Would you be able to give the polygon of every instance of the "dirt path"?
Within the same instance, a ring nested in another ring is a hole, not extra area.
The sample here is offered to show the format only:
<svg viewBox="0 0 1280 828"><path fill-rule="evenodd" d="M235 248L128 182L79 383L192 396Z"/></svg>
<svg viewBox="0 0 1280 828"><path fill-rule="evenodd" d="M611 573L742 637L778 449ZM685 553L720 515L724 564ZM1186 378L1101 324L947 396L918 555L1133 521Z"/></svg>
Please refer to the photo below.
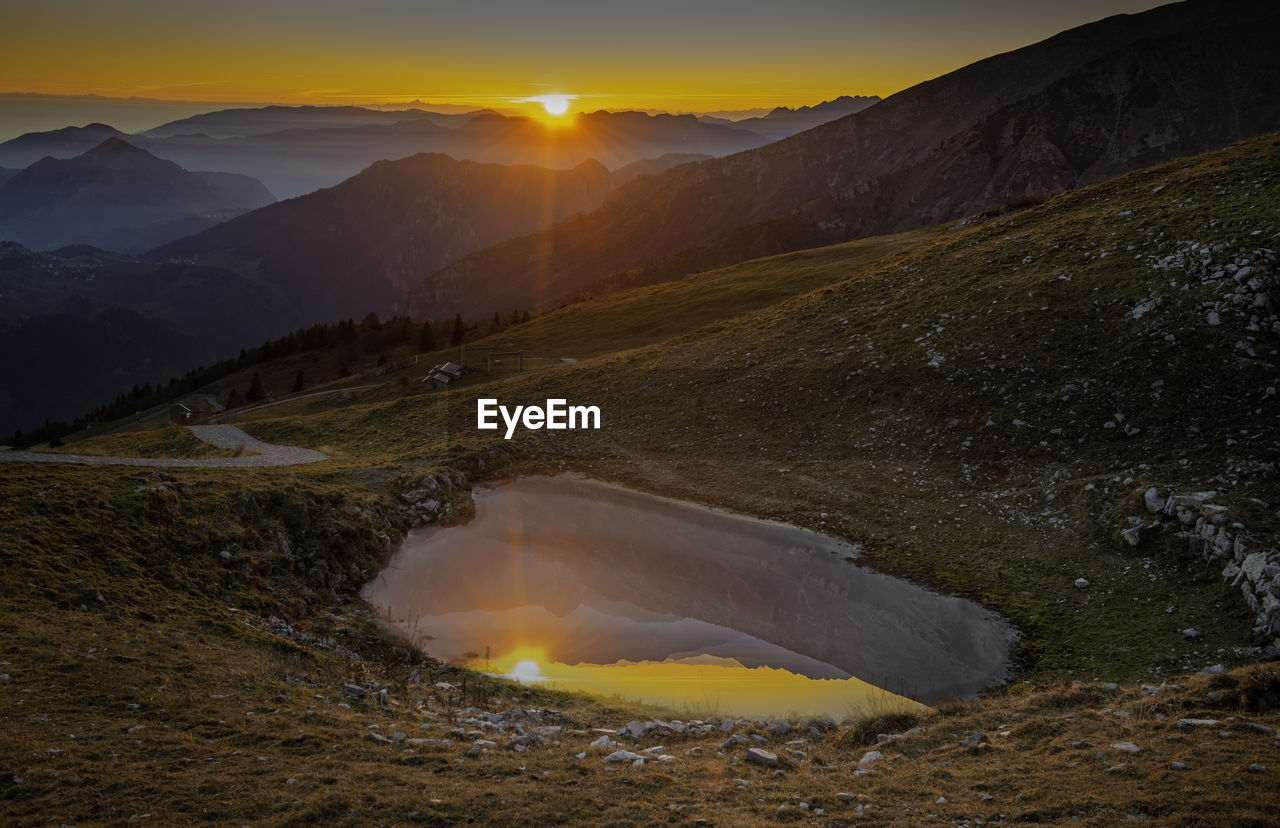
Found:
<svg viewBox="0 0 1280 828"><path fill-rule="evenodd" d="M200 425L188 427L196 437L215 446L233 449L242 446L258 454L237 457L192 459L170 458L148 458L62 454L22 451L0 452L0 462L26 462L69 463L93 465L121 465L163 468L181 467L210 468L266 467L305 464L327 459L328 455L322 452L303 448L266 443L253 438L239 428L229 425Z"/></svg>
<svg viewBox="0 0 1280 828"><path fill-rule="evenodd" d="M224 416L237 416L262 409L293 402L298 400L325 395L334 395L346 392L351 392L379 387L382 384L371 384L358 386L345 386L291 396L281 399L271 401L248 407L234 409L215 415L210 421L220 419Z"/></svg>

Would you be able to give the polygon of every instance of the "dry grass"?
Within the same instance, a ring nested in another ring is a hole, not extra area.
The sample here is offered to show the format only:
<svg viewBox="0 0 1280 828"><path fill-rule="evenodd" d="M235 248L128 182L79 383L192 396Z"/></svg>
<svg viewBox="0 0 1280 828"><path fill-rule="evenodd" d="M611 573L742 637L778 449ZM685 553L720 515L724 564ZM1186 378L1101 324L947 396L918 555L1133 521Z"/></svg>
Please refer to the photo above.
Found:
<svg viewBox="0 0 1280 828"><path fill-rule="evenodd" d="M1275 767L1280 744L1250 725L1280 726L1276 710L1254 714L1207 696L1216 684L1201 676L1186 677L1148 697L1137 689L1063 685L947 707L918 716L864 723L830 733L796 731L777 738L761 727L738 730L765 734L765 747L783 757L777 770L746 763L744 746L718 751L723 735L623 741L636 750L662 743L676 761L612 769L586 748L595 727L617 728L642 711L491 683L490 707L555 708L567 733L523 754L501 746L468 757L473 735L456 700L412 682L413 665L373 662L362 665L290 645L258 629L259 618L224 611L199 624L179 611L170 622L151 623L126 618L105 630L97 613L70 611L4 629L5 691L0 810L10 824L91 824L148 818L156 824L352 825L365 824L651 824L706 819L717 825L769 825L823 808L822 824L859 818L869 824L913 825L926 821L1115 822L1138 817L1170 825L1269 824L1276 790L1275 770L1249 771L1255 763ZM393 704L389 709L344 697L339 685L371 680L389 687ZM367 735L396 733L452 741L446 746L376 744ZM883 755L864 776L853 774L859 760L873 747ZM1255 682L1262 668L1244 669L1228 677L1241 687ZM1177 727L1179 718L1218 719L1214 726ZM982 733L987 742L967 748L960 740ZM1142 752L1132 755L1111 745L1135 742Z"/></svg>
<svg viewBox="0 0 1280 828"><path fill-rule="evenodd" d="M51 451L59 453L87 455L156 458L181 458L188 459L244 456L243 447L236 449L224 449L199 440L190 430L181 426L165 425L151 429L136 431L126 431L110 435L89 437L73 441Z"/></svg>

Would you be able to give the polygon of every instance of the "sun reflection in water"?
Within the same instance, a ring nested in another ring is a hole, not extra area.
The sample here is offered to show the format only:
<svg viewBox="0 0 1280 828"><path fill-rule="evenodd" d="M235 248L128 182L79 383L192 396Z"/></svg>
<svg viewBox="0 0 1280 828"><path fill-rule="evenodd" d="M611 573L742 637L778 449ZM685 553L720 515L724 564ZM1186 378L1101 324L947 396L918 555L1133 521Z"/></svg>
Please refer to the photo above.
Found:
<svg viewBox="0 0 1280 828"><path fill-rule="evenodd" d="M515 664L510 673L510 677L515 680L526 683L542 680L544 677L540 675L538 663L532 660L522 660Z"/></svg>
<svg viewBox="0 0 1280 828"><path fill-rule="evenodd" d="M545 687L665 706L689 716L804 716L827 715L835 719L862 718L925 708L920 703L856 679L814 679L779 668L742 666L737 660L707 656L661 661L621 662L605 665L581 664L570 665L552 661L535 661L520 654L492 659L488 666L488 673L526 683L536 682ZM476 662L469 666L484 670L485 662Z"/></svg>

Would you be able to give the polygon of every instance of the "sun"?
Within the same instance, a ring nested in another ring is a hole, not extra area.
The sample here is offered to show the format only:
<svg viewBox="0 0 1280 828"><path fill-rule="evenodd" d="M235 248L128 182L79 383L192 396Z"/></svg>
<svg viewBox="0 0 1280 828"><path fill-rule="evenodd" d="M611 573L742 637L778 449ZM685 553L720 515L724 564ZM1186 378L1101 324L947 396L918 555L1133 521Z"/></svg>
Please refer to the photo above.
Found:
<svg viewBox="0 0 1280 828"><path fill-rule="evenodd" d="M571 103L577 96L564 94L546 94L523 99L518 102L525 103L540 103L547 115L556 118L566 115L570 109Z"/></svg>

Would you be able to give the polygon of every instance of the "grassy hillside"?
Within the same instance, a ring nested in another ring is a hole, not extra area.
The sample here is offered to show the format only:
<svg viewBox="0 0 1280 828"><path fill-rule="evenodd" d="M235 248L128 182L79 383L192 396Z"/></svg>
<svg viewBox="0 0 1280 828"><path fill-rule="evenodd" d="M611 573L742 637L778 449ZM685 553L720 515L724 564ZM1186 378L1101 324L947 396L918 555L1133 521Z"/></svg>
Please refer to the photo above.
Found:
<svg viewBox="0 0 1280 828"><path fill-rule="evenodd" d="M1279 529L1276 276L1279 140L1273 135L1056 198L1024 212L914 234L763 260L668 285L584 302L505 332L500 342L524 346L536 370L431 392L417 380L446 350L347 383L372 386L229 415L257 438L331 450L335 458L313 466L258 471L174 470L170 474L0 464L0 592L11 610L0 627L4 671L1 809L19 821L201 820L291 824L529 822L773 824L788 819L915 825L927 819L1267 824L1274 802L1280 674L1256 663L1271 636L1252 633L1258 611L1179 532L1178 518L1152 515L1143 494L1213 490L1210 514L1243 546L1273 558ZM653 711L476 680L406 652L381 636L354 593L416 516L397 496L430 475L443 482L450 520L467 516L471 482L561 468L814 529L860 543L871 566L983 601L1022 630L1018 675L981 702L946 704L920 717L774 734L762 725L737 725L783 757L777 771L754 766L719 733L626 739L634 749L663 745L674 761L608 770L589 741ZM600 432L519 432L510 442L474 428L477 396L513 405L560 397L603 409ZM471 705L488 711L539 708L539 723L565 727L528 752L472 745L482 733ZM297 369L262 366L276 395ZM874 747L882 758L853 773Z"/></svg>
<svg viewBox="0 0 1280 828"><path fill-rule="evenodd" d="M223 449L201 441L188 429L177 426L162 426L113 434L90 437L75 441L73 445L50 449L55 453L103 456L201 458L236 456L237 449Z"/></svg>

